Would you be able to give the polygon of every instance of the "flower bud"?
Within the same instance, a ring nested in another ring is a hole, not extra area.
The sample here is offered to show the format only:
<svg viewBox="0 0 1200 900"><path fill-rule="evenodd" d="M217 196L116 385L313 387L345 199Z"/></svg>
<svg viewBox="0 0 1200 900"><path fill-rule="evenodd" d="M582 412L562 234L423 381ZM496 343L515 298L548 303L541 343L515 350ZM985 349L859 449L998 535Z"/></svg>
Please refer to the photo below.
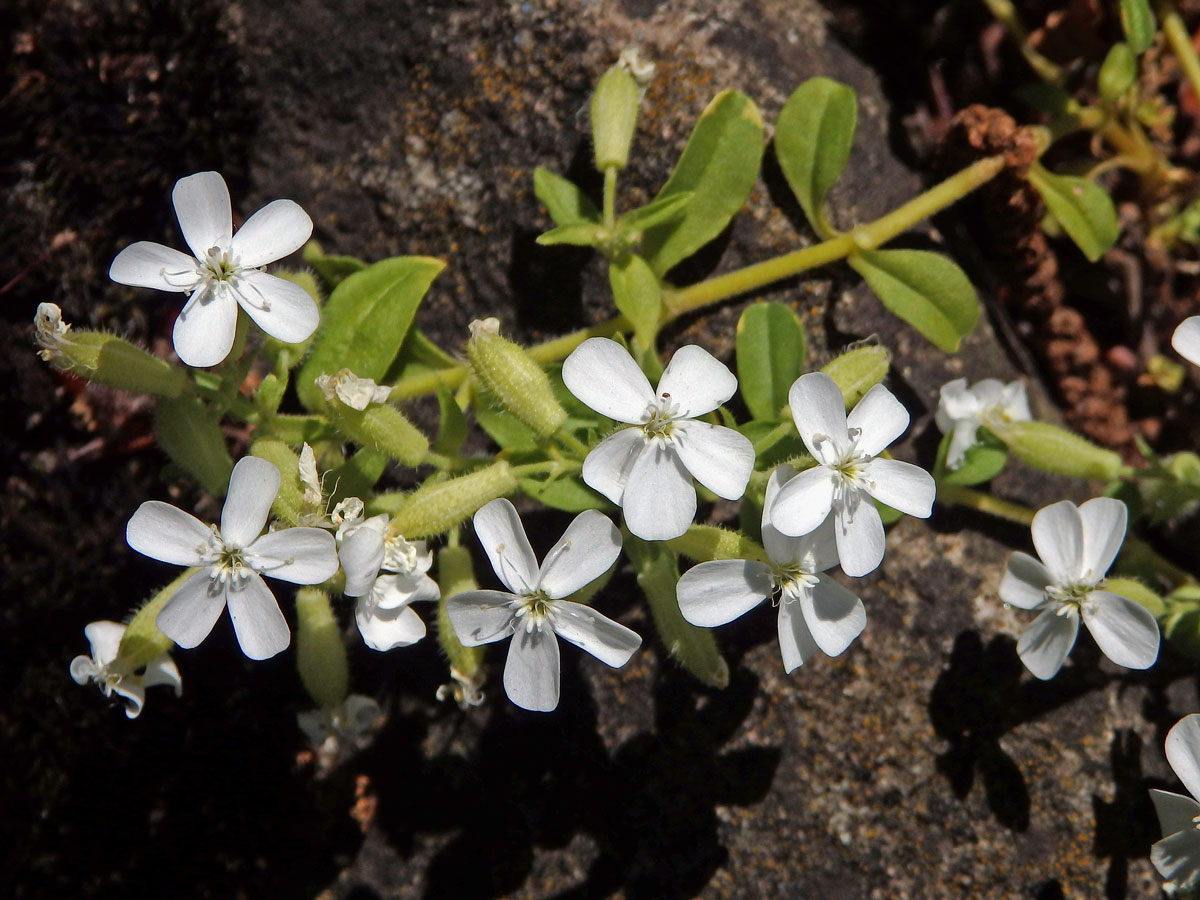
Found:
<svg viewBox="0 0 1200 900"><path fill-rule="evenodd" d="M410 540L431 537L447 532L467 519L487 502L517 491L518 483L508 463L502 460L488 467L466 475L438 482L427 482L406 497L391 522L390 527Z"/></svg>
<svg viewBox="0 0 1200 900"><path fill-rule="evenodd" d="M188 378L183 370L114 335L101 332L72 330L70 325L62 321L59 306L49 303L41 303L35 316L36 340L40 347L39 356L59 368L70 371L88 380L121 389L167 397L179 397Z"/></svg>
<svg viewBox="0 0 1200 900"><path fill-rule="evenodd" d="M1049 423L1031 421L1006 423L997 422L989 423L989 429L1015 455L1028 464L1045 472L1106 482L1116 480L1123 466L1121 458L1117 453L1097 446L1076 434Z"/></svg>
<svg viewBox="0 0 1200 900"><path fill-rule="evenodd" d="M611 167L619 169L626 165L639 111L639 89L632 75L620 66L613 66L606 71L597 84L590 103L590 113L595 163L598 170L603 171Z"/></svg>
<svg viewBox="0 0 1200 900"><path fill-rule="evenodd" d="M297 621L297 666L301 681L310 697L323 709L338 708L347 696L349 675L346 647L331 608L328 595L317 587L303 586L298 589L296 595Z"/></svg>
<svg viewBox="0 0 1200 900"><path fill-rule="evenodd" d="M262 438L254 441L250 448L250 454L271 462L280 472L280 486L271 507L272 515L292 526L300 524L304 495L304 486L301 482L299 459L296 453L284 442L273 438Z"/></svg>
<svg viewBox="0 0 1200 900"><path fill-rule="evenodd" d="M476 377L488 392L509 412L529 427L540 437L545 438L555 433L567 418L567 413L555 396L549 379L544 370L519 346L491 330L487 323L474 322L471 326L471 336L467 343L467 354Z"/></svg>
<svg viewBox="0 0 1200 900"><path fill-rule="evenodd" d="M697 562L716 560L740 559L753 560L769 564L769 560L765 551L759 544L737 532L714 526L692 524L684 535L667 541L667 545L674 551Z"/></svg>
<svg viewBox="0 0 1200 900"><path fill-rule="evenodd" d="M200 570L193 567L185 570L166 586L155 594L133 617L122 636L118 651L117 659L109 668L118 668L125 672L133 672L175 647L174 643L157 628L155 621L160 611L186 581Z"/></svg>
<svg viewBox="0 0 1200 900"><path fill-rule="evenodd" d="M832 379L842 393L847 409L852 408L870 388L881 382L887 373L891 357L886 348L878 345L864 345L849 350L836 357L824 366L821 371Z"/></svg>
<svg viewBox="0 0 1200 900"><path fill-rule="evenodd" d="M348 438L362 445L373 448L406 465L417 466L425 457L429 448L429 439L396 408L386 404L389 388L377 385L370 379L357 377L346 368L333 375L321 375L315 381L328 402L327 413L332 423Z"/></svg>
<svg viewBox="0 0 1200 900"><path fill-rule="evenodd" d="M471 554L467 547L456 546L440 548L437 555L438 579L441 591L437 612L437 631L439 642L448 659L456 682L464 686L477 680L481 674L480 669L484 651L483 646L465 647L459 639L450 622L446 609L446 602L451 596L479 589L474 574Z"/></svg>

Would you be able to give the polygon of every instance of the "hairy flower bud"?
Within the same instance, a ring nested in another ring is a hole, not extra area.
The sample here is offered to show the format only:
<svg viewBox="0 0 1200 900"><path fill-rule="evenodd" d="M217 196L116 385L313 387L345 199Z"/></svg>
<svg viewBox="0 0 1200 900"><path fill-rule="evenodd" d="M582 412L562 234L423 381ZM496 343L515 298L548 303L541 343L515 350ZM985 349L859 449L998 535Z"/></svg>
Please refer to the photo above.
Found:
<svg viewBox="0 0 1200 900"><path fill-rule="evenodd" d="M820 369L832 379L841 392L847 409L854 406L871 387L881 382L886 375L891 357L886 348L878 345L862 345L849 350L836 357Z"/></svg>
<svg viewBox="0 0 1200 900"><path fill-rule="evenodd" d="M306 586L298 589L296 595L297 621L297 666L301 680L309 696L323 709L337 708L347 696L349 674L345 643L331 609L329 596L319 588Z"/></svg>
<svg viewBox="0 0 1200 900"><path fill-rule="evenodd" d="M484 323L475 322L471 327L471 336L467 343L467 354L476 377L491 395L509 412L544 438L554 434L567 418L567 413L555 396L549 379L544 370L518 345L502 337Z"/></svg>
<svg viewBox="0 0 1200 900"><path fill-rule="evenodd" d="M463 522L489 501L513 493L518 487L517 479L506 461L501 460L488 467L466 475L439 482L424 484L406 498L391 522L391 528L411 540L443 534Z"/></svg>
<svg viewBox="0 0 1200 900"><path fill-rule="evenodd" d="M988 427L1008 448L1012 453L1028 464L1045 472L1106 482L1116 479L1122 468L1122 458L1115 452L1101 448L1072 432L1049 423L1032 422L992 423Z"/></svg>
<svg viewBox="0 0 1200 900"><path fill-rule="evenodd" d="M400 410L385 403L389 389L375 384L374 380L357 377L346 368L332 376L322 375L315 380L328 402L327 412L331 421L345 436L358 443L373 448L406 465L417 466L425 457L429 448L428 438L407 419Z"/></svg>
<svg viewBox="0 0 1200 900"><path fill-rule="evenodd" d="M590 114L596 167L601 171L611 167L620 169L626 165L637 121L640 91L634 77L622 67L616 65L607 70L597 83L590 105Z"/></svg>

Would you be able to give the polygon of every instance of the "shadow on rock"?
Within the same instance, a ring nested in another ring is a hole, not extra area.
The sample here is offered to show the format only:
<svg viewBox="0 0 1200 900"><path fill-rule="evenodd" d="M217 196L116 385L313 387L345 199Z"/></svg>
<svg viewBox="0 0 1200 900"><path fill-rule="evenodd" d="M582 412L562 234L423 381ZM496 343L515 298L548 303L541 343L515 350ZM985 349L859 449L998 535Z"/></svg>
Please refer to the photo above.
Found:
<svg viewBox="0 0 1200 900"><path fill-rule="evenodd" d="M1114 734L1110 748L1110 759L1112 768L1113 800L1107 801L1093 794L1092 803L1096 826L1093 850L1097 857L1109 857L1110 861L1105 881L1105 897L1109 900L1119 900L1127 896L1128 876L1128 861L1132 858L1143 858L1149 855L1150 845L1159 838L1155 813L1148 792L1149 785L1143 775L1141 765L1142 739L1133 731L1127 729Z"/></svg>

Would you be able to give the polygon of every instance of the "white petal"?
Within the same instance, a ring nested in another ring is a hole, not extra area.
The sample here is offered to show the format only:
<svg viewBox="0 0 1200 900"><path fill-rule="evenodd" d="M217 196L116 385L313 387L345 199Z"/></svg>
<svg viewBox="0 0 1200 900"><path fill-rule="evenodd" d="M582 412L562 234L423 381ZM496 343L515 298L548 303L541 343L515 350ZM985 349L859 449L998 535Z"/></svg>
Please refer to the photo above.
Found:
<svg viewBox="0 0 1200 900"><path fill-rule="evenodd" d="M806 623L814 641L823 653L831 657L839 656L861 633L866 623L865 607L860 599L850 590L826 576L819 576L817 584L798 600Z"/></svg>
<svg viewBox="0 0 1200 900"><path fill-rule="evenodd" d="M808 627L802 610L797 602L780 602L777 625L780 649L785 671L789 673L817 654L819 649Z"/></svg>
<svg viewBox="0 0 1200 900"><path fill-rule="evenodd" d="M306 340L315 332L320 320L320 313L315 301L304 288L290 281L256 270L247 270L239 273L234 293L240 306L265 333L285 343L300 343Z"/></svg>
<svg viewBox="0 0 1200 900"><path fill-rule="evenodd" d="M1021 633L1017 645L1017 653L1029 671L1040 680L1049 680L1057 674L1075 642L1078 629L1078 617L1071 615L1059 615L1057 609L1052 608L1044 611Z"/></svg>
<svg viewBox="0 0 1200 900"><path fill-rule="evenodd" d="M157 615L155 625L163 634L182 648L189 649L198 645L208 636L226 605L225 587L212 580L207 569L193 575L180 587Z"/></svg>
<svg viewBox="0 0 1200 900"><path fill-rule="evenodd" d="M1042 508L1034 516L1031 527L1034 545L1054 584L1067 585L1076 582L1080 574L1080 566L1083 550L1083 532L1079 511L1072 502L1064 500Z"/></svg>
<svg viewBox="0 0 1200 900"><path fill-rule="evenodd" d="M588 510L579 514L570 524L561 538L547 554L539 572L537 585L551 600L565 597L600 577L612 567L620 553L621 543L619 531L606 516L595 510Z"/></svg>
<svg viewBox="0 0 1200 900"><path fill-rule="evenodd" d="M213 290L205 288L194 292L176 320L173 329L172 340L177 355L187 365L200 368L214 366L225 360L232 348L235 336L238 304L229 290Z"/></svg>
<svg viewBox="0 0 1200 900"><path fill-rule="evenodd" d="M779 491L770 507L765 510L765 515L769 515L772 525L785 535L799 536L815 530L828 516L832 508L837 475L825 466L817 466L801 472L787 482Z"/></svg>
<svg viewBox="0 0 1200 900"><path fill-rule="evenodd" d="M310 218L299 205L290 200L283 199L273 201L252 215L232 238L231 248L240 266L256 268L283 258L300 249L312 234L313 224Z"/></svg>
<svg viewBox="0 0 1200 900"><path fill-rule="evenodd" d="M883 503L901 512L920 518L929 518L936 493L936 483L930 474L918 466L898 460L877 458L871 460L863 466L868 484L867 492Z"/></svg>
<svg viewBox="0 0 1200 900"><path fill-rule="evenodd" d="M177 697L182 694L182 680L176 664L165 652L147 664L142 679L143 686L147 688L155 686L172 686Z"/></svg>
<svg viewBox="0 0 1200 900"><path fill-rule="evenodd" d="M847 426L851 429L859 429L857 447L860 452L872 456L876 456L898 438L907 429L910 419L908 411L892 393L880 383L870 388L847 417Z"/></svg>
<svg viewBox="0 0 1200 900"><path fill-rule="evenodd" d="M487 503L476 512L473 521L478 538L497 576L506 587L515 594L522 595L533 593L538 582L538 564L519 517L511 502L506 499L500 498Z"/></svg>
<svg viewBox="0 0 1200 900"><path fill-rule="evenodd" d="M657 397L666 397L679 408L683 417L695 417L712 411L731 398L737 389L737 379L726 366L701 347L694 345L685 345L675 352L664 371L658 384Z"/></svg>
<svg viewBox="0 0 1200 900"><path fill-rule="evenodd" d="M246 549L246 559L252 568L264 575L297 584L318 584L330 578L337 572L339 565L334 537L326 530L314 527L295 527L263 534Z"/></svg>
<svg viewBox="0 0 1200 900"><path fill-rule="evenodd" d="M1106 574L1119 552L1126 533L1128 515L1126 506L1121 500L1105 497L1096 497L1080 505L1078 510L1082 528L1082 550L1080 568L1080 576L1086 583L1095 584Z"/></svg>
<svg viewBox="0 0 1200 900"><path fill-rule="evenodd" d="M375 581L371 591L371 599L380 610L392 610L417 602L437 600L441 594L437 584L427 575L417 573L380 575Z"/></svg>
<svg viewBox="0 0 1200 900"><path fill-rule="evenodd" d="M798 565L802 571L811 574L822 572L839 564L836 534L837 530L835 516L829 516L815 529L807 534L792 538L782 537L791 542L790 554L778 561Z"/></svg>
<svg viewBox="0 0 1200 900"><path fill-rule="evenodd" d="M885 549L885 536L881 518L875 506L863 492L848 490L843 508L835 510L834 519L836 542L842 570L851 577L859 577L874 571L882 561Z"/></svg>
<svg viewBox="0 0 1200 900"><path fill-rule="evenodd" d="M964 461L965 454L976 442L979 424L976 420L958 422L953 428L946 455L946 464L949 469L955 470L961 467Z"/></svg>
<svg viewBox="0 0 1200 900"><path fill-rule="evenodd" d="M998 593L1001 600L1016 607L1028 610L1036 609L1045 599L1045 589L1050 583L1050 577L1044 566L1032 556L1019 551L1013 553L1010 557L999 587Z"/></svg>
<svg viewBox="0 0 1200 900"><path fill-rule="evenodd" d="M1163 836L1167 836L1193 827L1192 819L1200 815L1200 804L1190 797L1151 788L1149 792L1157 814Z"/></svg>
<svg viewBox="0 0 1200 900"><path fill-rule="evenodd" d="M124 700L125 715L130 719L134 719L138 717L144 706L145 694L145 686L130 678L126 677L113 686L113 691Z"/></svg>
<svg viewBox="0 0 1200 900"><path fill-rule="evenodd" d="M771 512L779 491L796 473L792 467L782 463L771 472L766 486L761 521L761 532L763 545L769 558L777 563L785 562L791 558L795 539L780 532L771 520Z"/></svg>
<svg viewBox="0 0 1200 900"><path fill-rule="evenodd" d="M847 421L844 400L841 392L831 378L823 373L816 372L800 376L789 389L789 407L800 437L811 454L820 462L834 461L848 445ZM815 437L828 440L814 441Z"/></svg>
<svg viewBox="0 0 1200 900"><path fill-rule="evenodd" d="M515 705L531 711L550 711L556 708L559 698L559 649L554 633L549 628L527 631L522 627L515 634L510 645L503 678L504 687L509 698Z"/></svg>
<svg viewBox="0 0 1200 900"><path fill-rule="evenodd" d="M754 467L755 455L752 442L733 429L700 421L676 421L672 441L682 463L695 479L718 496L731 500L739 499L743 494Z"/></svg>
<svg viewBox="0 0 1200 900"><path fill-rule="evenodd" d="M1165 742L1165 752L1167 759L1176 775L1187 790L1194 797L1200 797L1200 714L1192 714L1184 717L1171 728Z"/></svg>
<svg viewBox="0 0 1200 900"><path fill-rule="evenodd" d="M949 432L956 424L964 419L974 418L978 411L978 405L968 387L968 379L958 378L944 384L940 389L938 406L935 412L935 423L943 433Z"/></svg>
<svg viewBox="0 0 1200 900"><path fill-rule="evenodd" d="M86 637L90 645L92 659L101 666L107 665L117 658L120 643L126 629L125 625L112 621L103 620L90 623L84 629Z"/></svg>
<svg viewBox="0 0 1200 900"><path fill-rule="evenodd" d="M579 647L607 665L615 668L623 666L642 643L642 638L630 629L604 616L588 606L568 601L559 601L554 604L551 624L558 636Z"/></svg>
<svg viewBox="0 0 1200 900"><path fill-rule="evenodd" d="M1098 590L1089 593L1082 606L1082 618L1090 633L1106 656L1117 665L1133 669L1144 669L1153 665L1158 656L1160 639L1159 628L1153 615L1141 605L1130 599L1108 591Z"/></svg>
<svg viewBox="0 0 1200 900"><path fill-rule="evenodd" d="M155 559L178 565L191 566L200 564L205 560L212 536L211 528L184 511L161 501L146 501L141 504L127 524L126 537L128 544L136 551Z"/></svg>
<svg viewBox="0 0 1200 900"><path fill-rule="evenodd" d="M647 408L654 400L655 396L648 380L626 350L616 342L606 338L591 338L579 345L563 362L562 378L569 391L587 406L607 417L622 422L635 424L644 422Z"/></svg>
<svg viewBox="0 0 1200 900"><path fill-rule="evenodd" d="M1177 896L1189 896L1188 889L1195 886L1200 879L1200 830L1191 827L1163 839L1151 846L1151 860L1158 872L1166 879L1184 890L1175 892Z"/></svg>
<svg viewBox="0 0 1200 900"><path fill-rule="evenodd" d="M640 428L634 427L619 430L603 440L590 451L583 464L581 475L586 484L616 504L620 505L629 472L637 456L647 444L644 434Z"/></svg>
<svg viewBox="0 0 1200 900"><path fill-rule="evenodd" d="M513 604L519 599L510 593L486 590L465 592L449 598L446 604L447 615L460 642L465 646L475 646L496 641L510 635L517 626L517 620L514 615Z"/></svg>
<svg viewBox="0 0 1200 900"><path fill-rule="evenodd" d="M626 524L633 534L645 540L668 540L684 534L694 519L697 503L695 490L690 476L674 450L661 441L654 441L644 448L631 469L622 501Z"/></svg>
<svg viewBox="0 0 1200 900"><path fill-rule="evenodd" d="M385 551L383 535L379 529L364 524L356 529L344 539L337 551L345 576L344 595L354 597L363 596L370 591L378 575L384 559Z"/></svg>
<svg viewBox="0 0 1200 900"><path fill-rule="evenodd" d="M407 606L386 610L375 607L360 600L356 607L356 623L367 647L379 651L386 651L397 647L408 646L421 640L426 634L426 626L420 617L414 610Z"/></svg>
<svg viewBox="0 0 1200 900"><path fill-rule="evenodd" d="M195 259L177 250L155 243L142 241L132 244L119 253L110 266L109 277L116 283L175 292L191 290L199 284L200 278Z"/></svg>
<svg viewBox="0 0 1200 900"><path fill-rule="evenodd" d="M274 464L264 459L248 456L239 460L233 469L223 510L220 530L222 539L239 547L247 547L261 534L280 484L280 474Z"/></svg>
<svg viewBox="0 0 1200 900"><path fill-rule="evenodd" d="M90 656L80 655L73 658L69 667L69 671L72 678L78 685L84 685L99 672L99 668Z"/></svg>
<svg viewBox="0 0 1200 900"><path fill-rule="evenodd" d="M243 580L234 582L226 592L226 599L239 645L248 658L258 660L267 659L286 649L290 642L290 631L276 599L261 577L253 573Z"/></svg>
<svg viewBox="0 0 1200 900"><path fill-rule="evenodd" d="M732 621L755 607L774 591L775 582L769 567L760 562L743 560L715 560L701 563L691 568L681 576L677 585L677 598L682 615L691 624L702 627L715 627Z"/></svg>
<svg viewBox="0 0 1200 900"><path fill-rule="evenodd" d="M199 259L204 259L208 250L214 247L229 247L232 234L232 217L229 193L225 182L220 174L211 171L198 173L179 180L173 190L173 203L182 233L194 256Z"/></svg>
<svg viewBox="0 0 1200 900"><path fill-rule="evenodd" d="M1171 339L1172 347L1186 360L1195 365L1200 365L1200 316L1193 316L1184 320L1176 329Z"/></svg>

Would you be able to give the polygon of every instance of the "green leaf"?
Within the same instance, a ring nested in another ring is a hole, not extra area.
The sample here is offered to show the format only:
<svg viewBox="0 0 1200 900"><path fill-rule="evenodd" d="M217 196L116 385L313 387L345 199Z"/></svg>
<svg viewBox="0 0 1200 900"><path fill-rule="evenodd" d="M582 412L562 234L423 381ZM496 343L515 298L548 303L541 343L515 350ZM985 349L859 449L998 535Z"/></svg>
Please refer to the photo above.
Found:
<svg viewBox="0 0 1200 900"><path fill-rule="evenodd" d="M536 241L539 245L548 246L564 244L576 246L597 246L606 237L606 230L602 225L594 223L574 223L557 227L538 236Z"/></svg>
<svg viewBox="0 0 1200 900"><path fill-rule="evenodd" d="M658 278L643 258L631 254L618 261L611 262L609 268L609 279L617 309L626 317L633 326L635 338L645 347L652 347L656 336L661 314L662 297L661 286Z"/></svg>
<svg viewBox="0 0 1200 900"><path fill-rule="evenodd" d="M939 478L940 482L961 486L970 486L988 481L997 475L1003 468L1007 460L1007 449L992 437L965 450L962 466L954 470L946 469ZM943 437L938 449L938 467L943 466L951 435L946 433Z"/></svg>
<svg viewBox="0 0 1200 900"><path fill-rule="evenodd" d="M759 469L768 468L806 454L807 450L793 427L784 432L765 446L759 447L760 441L764 441L781 424L780 420L756 420L737 425L736 430L754 443L757 459L756 464Z"/></svg>
<svg viewBox="0 0 1200 900"><path fill-rule="evenodd" d="M531 429L502 407L496 399L482 390L473 397L473 408L476 421L498 446L506 450L532 450L538 447L537 435Z"/></svg>
<svg viewBox="0 0 1200 900"><path fill-rule="evenodd" d="M576 476L562 476L549 481L530 478L522 478L517 481L524 493L550 507L571 513L577 513L589 509L604 509L610 505L606 499L586 486Z"/></svg>
<svg viewBox="0 0 1200 900"><path fill-rule="evenodd" d="M651 227L671 222L683 214L692 198L690 191L657 198L644 206L622 214L617 223L618 233L623 236L635 234Z"/></svg>
<svg viewBox="0 0 1200 900"><path fill-rule="evenodd" d="M736 357L739 386L747 407L755 419L774 420L787 404L788 391L795 380L803 373L806 351L804 330L800 320L790 308L778 303L767 302L750 305L743 311L736 328Z"/></svg>
<svg viewBox="0 0 1200 900"><path fill-rule="evenodd" d="M302 257L305 263L312 268L327 287L331 290L347 277L367 267L366 263L354 257L324 254L320 245L315 241L309 241L302 250Z"/></svg>
<svg viewBox="0 0 1200 900"><path fill-rule="evenodd" d="M323 327L296 380L297 393L302 403L311 410L323 408L324 400L314 382L317 376L348 368L360 377L381 380L400 351L419 303L445 263L429 257L394 257L374 264L339 283L330 296L323 311Z"/></svg>
<svg viewBox="0 0 1200 900"><path fill-rule="evenodd" d="M440 383L437 388L437 397L440 415L438 429L432 447L435 452L446 455L456 455L460 450L467 436L468 426L462 411L452 393Z"/></svg>
<svg viewBox="0 0 1200 900"><path fill-rule="evenodd" d="M436 370L456 367L461 364L461 360L456 359L445 351L418 329L410 327L397 358L390 367L385 377L385 382L390 384L412 374L421 374Z"/></svg>
<svg viewBox="0 0 1200 900"><path fill-rule="evenodd" d="M848 350L832 359L823 366L820 371L827 375L835 382L842 394L847 411L852 409L869 389L882 381L888 371L891 355L887 349L878 344L865 344Z"/></svg>
<svg viewBox="0 0 1200 900"><path fill-rule="evenodd" d="M156 407L154 429L159 445L170 458L196 479L199 484L213 496L223 497L226 493L233 466L218 420L198 397L184 395L177 398L160 398Z"/></svg>
<svg viewBox="0 0 1200 900"><path fill-rule="evenodd" d="M1137 75L1137 61L1129 45L1120 41L1110 49L1099 71L1097 81L1099 93L1104 100L1114 104L1132 85Z"/></svg>
<svg viewBox="0 0 1200 900"><path fill-rule="evenodd" d="M1127 40L1134 53L1139 55L1145 51L1153 41L1157 26L1154 14L1147 0L1119 0L1121 24Z"/></svg>
<svg viewBox="0 0 1200 900"><path fill-rule="evenodd" d="M1090 261L1095 262L1116 242L1119 232L1115 209L1110 198L1102 188L1086 178L1053 174L1036 163L1029 168L1028 177L1030 182L1043 198L1048 210Z"/></svg>
<svg viewBox="0 0 1200 900"><path fill-rule="evenodd" d="M675 220L647 229L643 237L642 254L656 275L661 276L677 263L691 255L718 235L744 203L756 179L763 151L761 115L752 100L737 91L723 91L715 97L701 115L673 172L655 199L690 192L693 196L683 215Z"/></svg>
<svg viewBox="0 0 1200 900"><path fill-rule="evenodd" d="M785 177L817 234L825 235L831 231L822 212L825 197L847 162L856 126L857 102L853 90L845 85L827 78L819 77L807 80L794 91L780 112L774 139L775 151Z"/></svg>
<svg viewBox="0 0 1200 900"><path fill-rule="evenodd" d="M880 516L882 523L886 526L891 525L903 517L903 513L877 500L872 498L872 500Z"/></svg>
<svg viewBox="0 0 1200 900"><path fill-rule="evenodd" d="M1101 583L1101 588L1135 601L1159 620L1166 612L1166 604L1161 596L1137 579L1120 577L1106 579Z"/></svg>
<svg viewBox="0 0 1200 900"><path fill-rule="evenodd" d="M889 311L915 328L934 345L946 352L956 352L961 340L973 329L978 317L978 303L975 291L965 273L949 259L936 253L914 250L865 250L852 253L847 261L865 280Z"/></svg>
<svg viewBox="0 0 1200 900"><path fill-rule="evenodd" d="M533 174L534 190L535 194L545 207L552 220L560 226L600 221L600 213L594 203L572 182L542 167L535 167Z"/></svg>

